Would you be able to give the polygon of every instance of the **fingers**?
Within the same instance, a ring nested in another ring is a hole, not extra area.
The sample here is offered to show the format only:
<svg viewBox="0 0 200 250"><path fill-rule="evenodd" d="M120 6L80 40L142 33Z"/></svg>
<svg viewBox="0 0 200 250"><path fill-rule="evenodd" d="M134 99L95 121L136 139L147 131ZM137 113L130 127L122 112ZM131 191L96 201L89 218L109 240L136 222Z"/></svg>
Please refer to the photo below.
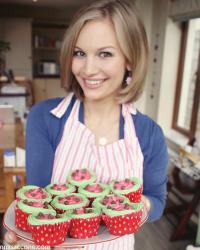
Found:
<svg viewBox="0 0 200 250"><path fill-rule="evenodd" d="M7 243L11 245L15 245L16 244L18 239L16 234L14 232L10 231L9 231L5 233L4 238L4 239L6 242Z"/></svg>

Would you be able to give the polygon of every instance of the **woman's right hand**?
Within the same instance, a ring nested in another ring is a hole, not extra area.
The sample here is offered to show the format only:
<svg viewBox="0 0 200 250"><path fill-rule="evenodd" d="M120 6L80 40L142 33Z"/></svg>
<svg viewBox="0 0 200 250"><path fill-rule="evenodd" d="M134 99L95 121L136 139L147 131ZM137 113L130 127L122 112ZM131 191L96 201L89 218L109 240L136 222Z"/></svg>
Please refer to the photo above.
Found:
<svg viewBox="0 0 200 250"><path fill-rule="evenodd" d="M4 236L4 239L6 243L12 245L16 245L18 240L17 236L14 232L10 231L7 231Z"/></svg>

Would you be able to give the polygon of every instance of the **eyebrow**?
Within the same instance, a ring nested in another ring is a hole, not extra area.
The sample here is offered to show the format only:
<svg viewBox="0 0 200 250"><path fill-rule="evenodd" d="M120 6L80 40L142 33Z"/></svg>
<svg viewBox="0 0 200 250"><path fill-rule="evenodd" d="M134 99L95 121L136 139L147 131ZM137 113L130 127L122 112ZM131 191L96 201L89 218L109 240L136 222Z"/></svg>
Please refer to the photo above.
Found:
<svg viewBox="0 0 200 250"><path fill-rule="evenodd" d="M106 46L104 47L98 48L98 51L108 49L117 49L115 47L111 46ZM75 46L75 49L79 49L83 51L83 49L79 48L81 47Z"/></svg>

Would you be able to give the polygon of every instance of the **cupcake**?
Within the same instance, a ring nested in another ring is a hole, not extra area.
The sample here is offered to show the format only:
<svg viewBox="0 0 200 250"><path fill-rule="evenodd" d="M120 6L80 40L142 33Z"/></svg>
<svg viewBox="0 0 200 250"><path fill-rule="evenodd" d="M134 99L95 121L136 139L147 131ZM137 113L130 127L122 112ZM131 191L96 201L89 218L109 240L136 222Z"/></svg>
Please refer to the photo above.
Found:
<svg viewBox="0 0 200 250"><path fill-rule="evenodd" d="M46 192L45 189L41 188L37 186L29 185L25 186L24 186L17 191L16 194L16 199L18 200L23 199L21 200L27 199L42 200L49 203L52 199L51 195Z"/></svg>
<svg viewBox="0 0 200 250"><path fill-rule="evenodd" d="M28 222L31 234L34 241L37 245L49 246L53 246L58 245L64 242L66 238L67 234L70 224L70 219L68 216L64 215L57 215L50 213L45 214L41 212L39 213L30 215L28 218Z"/></svg>
<svg viewBox="0 0 200 250"><path fill-rule="evenodd" d="M78 169L71 172L68 178L69 183L77 187L83 187L89 184L91 184L95 182L96 180L96 174L90 170L84 168L82 169Z"/></svg>
<svg viewBox="0 0 200 250"><path fill-rule="evenodd" d="M134 177L133 178L127 179L120 181L112 181L110 185L110 187L113 193L117 195L123 195L127 197L130 201L131 202L136 203L141 202L142 186L141 182L138 178Z"/></svg>
<svg viewBox="0 0 200 250"><path fill-rule="evenodd" d="M83 187L79 187L78 192L86 196L90 201L92 203L94 199L99 197L108 195L110 191L110 189L108 185L104 184L97 183L93 183L91 184L86 185L88 186Z"/></svg>
<svg viewBox="0 0 200 250"><path fill-rule="evenodd" d="M109 194L111 195L107 195L102 197L97 198L93 201L92 206L98 208L103 209L105 207L112 205L126 203L130 200L124 196L117 195L113 194Z"/></svg>
<svg viewBox="0 0 200 250"><path fill-rule="evenodd" d="M51 212L52 214L56 214L56 211L47 203L43 201L39 200L40 201L33 200L29 200L25 199L27 200L22 200L18 201L15 207L15 223L16 227L24 231L28 231L29 229L29 227L27 223L27 219L30 214L40 212L47 213Z"/></svg>
<svg viewBox="0 0 200 250"><path fill-rule="evenodd" d="M123 203L121 204L117 204L106 207L108 208L103 208L103 213L102 217L110 233L117 236L122 236L122 235L135 233L139 228L140 226L142 215L142 203L137 203L133 204L129 203Z"/></svg>
<svg viewBox="0 0 200 250"><path fill-rule="evenodd" d="M45 190L52 195L53 199L55 196L68 194L73 193L76 191L76 187L73 186L73 185L66 183L62 184L56 183L52 183L45 187Z"/></svg>
<svg viewBox="0 0 200 250"><path fill-rule="evenodd" d="M99 210L95 208L77 208L79 209L74 209L71 214L71 222L70 229L69 233L72 238L77 238L81 239L90 238L97 235L98 233L99 228L101 219L101 215L100 210Z"/></svg>
<svg viewBox="0 0 200 250"><path fill-rule="evenodd" d="M84 195L75 193L71 193L73 194L62 195L60 196L56 196L51 203L51 204L53 207L57 212L58 213L62 213L66 212L70 213L71 210L74 209L88 206L89 205L89 201Z"/></svg>

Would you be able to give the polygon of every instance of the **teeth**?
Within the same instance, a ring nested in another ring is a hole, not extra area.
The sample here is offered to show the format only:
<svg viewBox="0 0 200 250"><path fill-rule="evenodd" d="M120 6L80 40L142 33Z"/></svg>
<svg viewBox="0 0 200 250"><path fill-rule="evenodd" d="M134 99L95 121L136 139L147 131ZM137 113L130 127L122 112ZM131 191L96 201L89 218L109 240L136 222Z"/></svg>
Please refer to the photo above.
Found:
<svg viewBox="0 0 200 250"><path fill-rule="evenodd" d="M85 80L86 83L92 85L99 85L104 81L102 80Z"/></svg>

